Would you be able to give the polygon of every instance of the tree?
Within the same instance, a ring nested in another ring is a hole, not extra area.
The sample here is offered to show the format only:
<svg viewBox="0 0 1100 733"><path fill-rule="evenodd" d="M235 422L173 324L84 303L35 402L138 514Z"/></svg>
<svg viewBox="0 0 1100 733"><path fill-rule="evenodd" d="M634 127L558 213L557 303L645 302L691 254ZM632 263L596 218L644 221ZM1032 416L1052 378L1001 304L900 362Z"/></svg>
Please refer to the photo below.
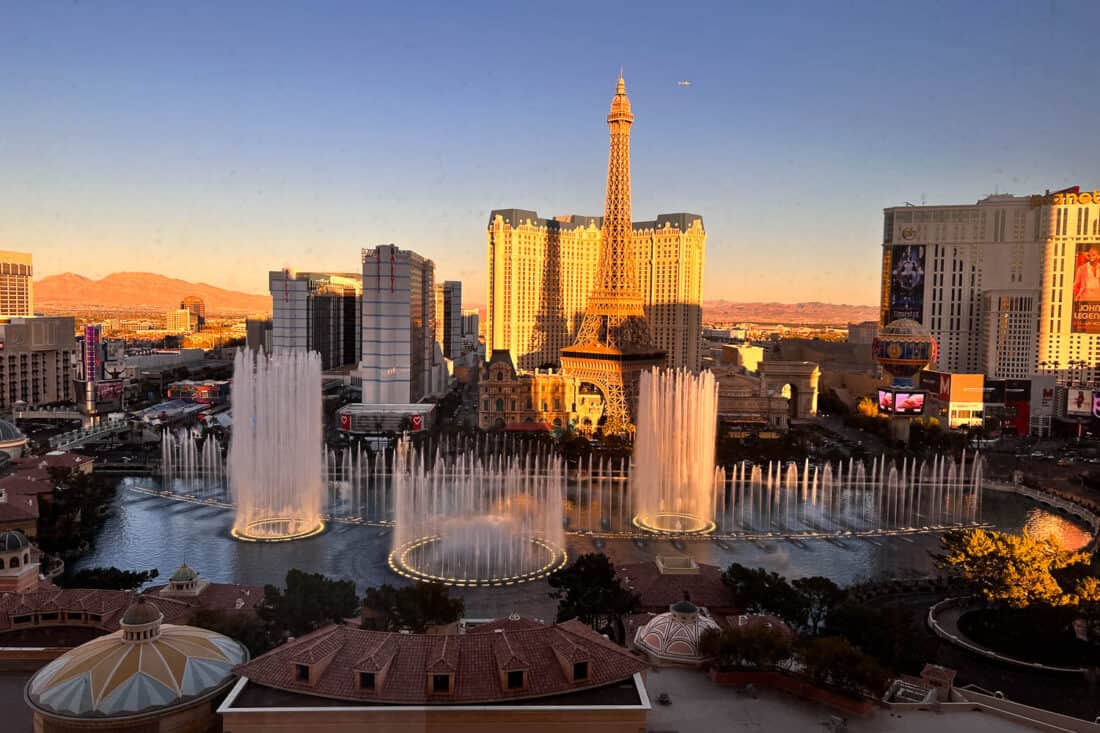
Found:
<svg viewBox="0 0 1100 733"><path fill-rule="evenodd" d="M1053 538L1037 539L1025 530L1021 536L978 528L951 532L941 539L944 551L936 557L940 567L961 577L973 585L989 603L1008 605L1013 608L1023 608L1039 603L1055 606L1071 604L1077 599L1060 585L1053 572L1088 561L1087 553L1075 553L1062 550Z"/></svg>
<svg viewBox="0 0 1100 733"><path fill-rule="evenodd" d="M863 652L872 656L891 669L914 674L918 673L926 661L932 657L934 652L926 635L919 633L912 616L897 608L874 608L860 603L849 601L840 604L830 611L822 633L844 637Z"/></svg>
<svg viewBox="0 0 1100 733"><path fill-rule="evenodd" d="M801 598L801 605L805 612L802 625L812 634L817 634L826 622L830 613L844 598L845 592L829 579L821 576L814 576L793 580L793 587Z"/></svg>
<svg viewBox="0 0 1100 733"><path fill-rule="evenodd" d="M70 588L121 590L129 590L137 588L159 576L156 568L146 571L126 571L113 567L99 567L85 568L62 577L59 585Z"/></svg>
<svg viewBox="0 0 1100 733"><path fill-rule="evenodd" d="M858 401L856 409L858 415L869 418L877 418L879 414L878 406L875 400L870 397L865 396Z"/></svg>
<svg viewBox="0 0 1100 733"><path fill-rule="evenodd" d="M723 573L722 580L733 592L738 606L750 613L769 613L779 617L792 626L804 627L806 614L805 601L783 576L767 571L762 568L751 569L734 562Z"/></svg>
<svg viewBox="0 0 1100 733"><path fill-rule="evenodd" d="M558 600L557 622L578 618L599 631L607 631L616 638L622 638L622 617L638 610L640 595L623 587L610 560L601 553L589 553L580 556L564 569L550 578L549 583L555 590L549 595Z"/></svg>
<svg viewBox="0 0 1100 733"><path fill-rule="evenodd" d="M431 626L449 624L461 618L465 609L463 599L449 597L449 588L437 583L417 583L412 585L396 588L387 584L374 588L368 588L363 600L364 615L362 627L376 630L395 631L407 630L416 633L423 633Z"/></svg>
<svg viewBox="0 0 1100 733"><path fill-rule="evenodd" d="M1093 576L1088 576L1076 582L1075 593L1078 609L1089 625L1090 630L1093 635L1100 635L1100 578Z"/></svg>
<svg viewBox="0 0 1100 733"><path fill-rule="evenodd" d="M340 623L359 611L359 603L353 582L332 580L318 573L308 573L292 568L287 574L285 592L272 585L265 586L264 598L256 609L257 614L276 638L302 635L329 623Z"/></svg>
<svg viewBox="0 0 1100 733"><path fill-rule="evenodd" d="M762 625L747 626L719 631L715 630L706 631L700 641L700 650L705 656L713 658L720 672L746 668L770 668L780 661L789 657L792 650L791 638L782 631Z"/></svg>
<svg viewBox="0 0 1100 733"><path fill-rule="evenodd" d="M188 621L190 625L210 630L238 641L246 646L253 658L270 650L275 644L265 623L252 613L219 609L209 609L199 608L193 612Z"/></svg>
<svg viewBox="0 0 1100 733"><path fill-rule="evenodd" d="M797 655L809 677L819 684L832 685L854 694L871 694L876 696L884 689L888 676L885 670L872 658L853 647L848 640L835 636L811 638L798 646Z"/></svg>

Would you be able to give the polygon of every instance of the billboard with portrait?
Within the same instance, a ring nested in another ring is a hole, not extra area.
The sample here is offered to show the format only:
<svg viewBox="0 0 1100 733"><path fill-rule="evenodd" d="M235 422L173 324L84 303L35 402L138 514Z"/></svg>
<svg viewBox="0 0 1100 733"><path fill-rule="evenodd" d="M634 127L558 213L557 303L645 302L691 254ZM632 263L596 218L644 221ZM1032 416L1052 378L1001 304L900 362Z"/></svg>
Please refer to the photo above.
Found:
<svg viewBox="0 0 1100 733"><path fill-rule="evenodd" d="M121 408L125 385L124 380L111 380L109 381L100 381L95 384L95 400L97 409L101 411Z"/></svg>
<svg viewBox="0 0 1100 733"><path fill-rule="evenodd" d="M1100 392L1093 392L1093 402L1092 413L1093 417L1100 418Z"/></svg>
<svg viewBox="0 0 1100 733"><path fill-rule="evenodd" d="M889 295L889 320L908 319L921 322L924 302L925 270L925 245L896 245L891 248L891 265Z"/></svg>
<svg viewBox="0 0 1100 733"><path fill-rule="evenodd" d="M1072 305L1071 328L1073 333L1100 334L1100 242L1077 244L1072 295Z"/></svg>
<svg viewBox="0 0 1100 733"><path fill-rule="evenodd" d="M1092 414L1093 408L1093 395L1091 391L1079 388L1072 387L1067 389L1067 397L1066 414L1073 416L1087 416Z"/></svg>

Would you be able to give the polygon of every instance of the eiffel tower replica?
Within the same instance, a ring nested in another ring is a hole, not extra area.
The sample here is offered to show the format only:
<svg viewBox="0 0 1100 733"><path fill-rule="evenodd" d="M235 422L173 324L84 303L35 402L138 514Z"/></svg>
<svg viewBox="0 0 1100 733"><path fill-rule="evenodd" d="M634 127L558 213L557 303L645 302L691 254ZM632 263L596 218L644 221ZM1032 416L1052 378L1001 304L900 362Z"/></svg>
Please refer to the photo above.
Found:
<svg viewBox="0 0 1100 733"><path fill-rule="evenodd" d="M665 353L654 347L638 285L632 237L630 170L630 129L634 119L621 71L607 120L610 130L610 152L601 245L596 282L587 302L584 318L573 345L561 351L562 371L598 388L605 397L605 433L618 434L629 432L636 403L640 373L665 363Z"/></svg>

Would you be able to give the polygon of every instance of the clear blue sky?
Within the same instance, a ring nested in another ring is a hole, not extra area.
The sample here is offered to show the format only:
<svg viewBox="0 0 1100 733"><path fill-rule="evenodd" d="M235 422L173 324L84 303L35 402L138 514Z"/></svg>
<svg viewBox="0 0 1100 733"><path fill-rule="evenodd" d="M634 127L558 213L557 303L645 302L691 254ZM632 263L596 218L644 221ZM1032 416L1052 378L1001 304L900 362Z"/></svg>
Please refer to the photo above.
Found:
<svg viewBox="0 0 1100 733"><path fill-rule="evenodd" d="M392 241L436 259L440 277L464 280L466 303L484 303L485 224L491 208L522 207L541 212L602 214L607 149L606 110L622 65L634 108L633 181L635 219L684 210L703 214L709 234L705 294L710 299L873 303L877 300L881 209L901 202L966 203L995 191L1029 193L1070 184L1098 187L1096 56L1100 2L1014 2L566 3L562 2L316 3L6 3L0 6L0 248L33 251L39 275L73 270L96 278L115 270L148 270L263 293L269 268L357 270L359 247Z"/></svg>

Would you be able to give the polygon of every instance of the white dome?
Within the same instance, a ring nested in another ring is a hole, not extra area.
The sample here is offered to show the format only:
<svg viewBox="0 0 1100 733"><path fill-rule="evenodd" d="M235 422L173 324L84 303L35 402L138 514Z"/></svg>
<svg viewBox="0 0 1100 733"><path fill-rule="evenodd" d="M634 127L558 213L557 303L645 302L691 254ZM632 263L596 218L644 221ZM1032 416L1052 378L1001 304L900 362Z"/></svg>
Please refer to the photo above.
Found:
<svg viewBox="0 0 1100 733"><path fill-rule="evenodd" d="M709 617L701 614L690 604L682 602L673 605L670 611L657 615L636 633L634 642L636 646L659 659L689 663L697 663L703 659L699 648L700 640L704 632L719 629L718 625ZM686 606L691 606L691 611L687 610Z"/></svg>

